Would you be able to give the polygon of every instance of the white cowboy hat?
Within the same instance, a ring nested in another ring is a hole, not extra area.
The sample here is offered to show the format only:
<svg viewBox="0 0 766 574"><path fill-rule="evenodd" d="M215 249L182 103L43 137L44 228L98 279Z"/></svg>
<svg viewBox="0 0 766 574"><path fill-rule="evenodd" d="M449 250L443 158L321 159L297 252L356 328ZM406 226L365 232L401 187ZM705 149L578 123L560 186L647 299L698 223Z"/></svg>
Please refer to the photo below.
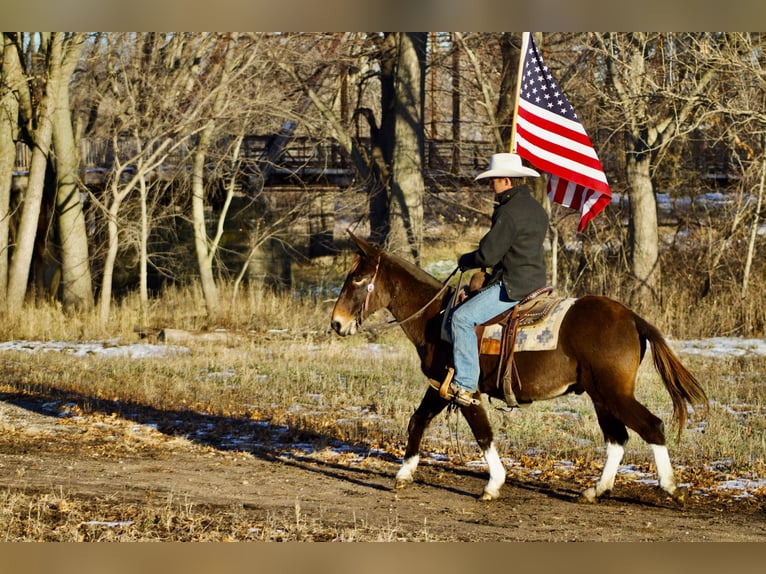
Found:
<svg viewBox="0 0 766 574"><path fill-rule="evenodd" d="M475 177L475 181L483 179L498 177L539 177L539 173L533 169L523 166L520 155L509 153L498 153L491 156L488 170L481 173Z"/></svg>

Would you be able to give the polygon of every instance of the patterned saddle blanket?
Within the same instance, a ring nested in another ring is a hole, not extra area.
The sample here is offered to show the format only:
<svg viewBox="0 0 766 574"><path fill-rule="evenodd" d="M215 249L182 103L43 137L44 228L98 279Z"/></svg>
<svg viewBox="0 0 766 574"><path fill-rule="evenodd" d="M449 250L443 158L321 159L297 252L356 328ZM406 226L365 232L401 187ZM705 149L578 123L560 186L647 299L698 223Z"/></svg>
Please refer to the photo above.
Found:
<svg viewBox="0 0 766 574"><path fill-rule="evenodd" d="M529 304L533 306L529 311L525 311L520 321L514 345L514 351L530 351L551 350L556 348L558 344L558 336L561 323L567 311L577 299L548 296L534 298ZM503 325L499 322L484 327L481 339L481 354L500 355Z"/></svg>

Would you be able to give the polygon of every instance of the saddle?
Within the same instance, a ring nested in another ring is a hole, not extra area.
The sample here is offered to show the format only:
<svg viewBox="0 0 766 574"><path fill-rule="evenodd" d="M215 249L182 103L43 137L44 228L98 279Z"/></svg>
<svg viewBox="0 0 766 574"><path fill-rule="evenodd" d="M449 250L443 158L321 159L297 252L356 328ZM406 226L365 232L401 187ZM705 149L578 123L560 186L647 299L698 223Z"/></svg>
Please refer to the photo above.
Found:
<svg viewBox="0 0 766 574"><path fill-rule="evenodd" d="M531 326L543 320L562 299L550 296L554 288L548 286L536 290L527 295L515 306L484 324L477 326L477 336L480 354L499 354L497 377L498 385L502 384L504 399L509 408L518 407L519 403L513 389L514 377L520 388L522 383L517 370L514 358L515 345L519 329L523 326ZM484 337L484 329L497 324L501 330L500 340Z"/></svg>
<svg viewBox="0 0 766 574"><path fill-rule="evenodd" d="M529 293L517 305L486 322L476 326L476 331L480 354L499 355L498 370L498 387L502 381L504 398L509 408L517 407L518 403L513 388L514 375L520 388L521 384L513 357L519 329L523 327L532 327L544 321L563 302L565 298L552 296L553 287L547 286ZM477 271L471 278L466 290L468 297L481 289L485 284L487 276L483 271ZM454 296L445 313L445 318L442 328L443 337L451 343L451 337L447 339L448 329L448 317L452 308L457 304ZM492 335L486 336L490 330Z"/></svg>

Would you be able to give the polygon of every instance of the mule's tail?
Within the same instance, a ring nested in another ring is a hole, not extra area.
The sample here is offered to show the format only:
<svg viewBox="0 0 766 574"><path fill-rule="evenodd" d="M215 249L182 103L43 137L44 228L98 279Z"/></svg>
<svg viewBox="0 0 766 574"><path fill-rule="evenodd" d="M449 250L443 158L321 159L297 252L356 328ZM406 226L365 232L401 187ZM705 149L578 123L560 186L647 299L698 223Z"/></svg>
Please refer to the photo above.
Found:
<svg viewBox="0 0 766 574"><path fill-rule="evenodd" d="M640 336L651 343L653 360L656 369L663 381L671 397L673 408L673 417L678 429L678 437L686 425L687 415L687 404L700 406L707 411L708 401L706 393L697 380L684 366L669 346L663 335L657 328L635 314L635 323Z"/></svg>

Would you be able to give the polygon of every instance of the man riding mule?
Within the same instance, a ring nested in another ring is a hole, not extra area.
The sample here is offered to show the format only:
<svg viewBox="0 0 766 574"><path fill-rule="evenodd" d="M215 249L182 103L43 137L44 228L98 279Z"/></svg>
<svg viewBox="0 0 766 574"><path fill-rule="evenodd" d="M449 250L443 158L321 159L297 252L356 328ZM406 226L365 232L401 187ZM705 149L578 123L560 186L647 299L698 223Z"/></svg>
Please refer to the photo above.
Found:
<svg viewBox="0 0 766 574"><path fill-rule="evenodd" d="M630 428L649 444L653 451L660 487L680 503L686 499L686 489L677 485L668 454L663 422L635 398L634 390L638 368L650 343L654 365L671 397L674 418L680 434L687 420L687 404L707 405L706 394L695 378L682 364L670 348L659 330L621 303L603 296L585 296L575 300L563 314L555 348L537 351L519 351L514 354L514 375L521 383L514 390L517 400L525 403L557 397L570 392L586 393L592 401L607 447L607 459L597 484L583 492L583 499L592 502L612 491ZM331 326L340 336L356 334L366 318L380 309L387 308L416 349L426 379L444 381L453 363L452 345L442 337L445 312L456 291L410 262L384 251L349 232L359 250L332 311ZM480 498L486 500L497 498L505 481L505 470L495 447L492 430L480 393L503 401L507 398L498 373L505 368L500 354L478 351L478 343L474 337L475 351L478 355L478 387L467 404L458 404L476 439L489 468L489 479ZM408 424L408 441L402 464L396 476L396 487L401 488L412 482L419 460L419 448L426 428L435 417L453 402L430 384ZM513 309L515 297L525 296L501 280L494 289L497 304ZM500 261L485 255L473 255L461 262L461 267ZM473 328L480 318L468 319ZM500 301L504 291L509 301Z"/></svg>
<svg viewBox="0 0 766 574"><path fill-rule="evenodd" d="M491 156L489 169L475 177L476 181L487 180L494 193L495 201L490 228L480 241L477 250L459 256L458 264L461 271L479 267L492 269L486 285L477 293L457 307L451 315L451 331L453 344L454 376L449 384L449 392L456 402L464 407L475 403L479 380L479 348L477 343L476 326L482 324L514 307L524 297L546 285L546 268L543 245L548 226L548 217L544 209L532 196L527 185L514 185L514 178L540 176L535 170L523 166L519 155L508 153L498 153Z"/></svg>

